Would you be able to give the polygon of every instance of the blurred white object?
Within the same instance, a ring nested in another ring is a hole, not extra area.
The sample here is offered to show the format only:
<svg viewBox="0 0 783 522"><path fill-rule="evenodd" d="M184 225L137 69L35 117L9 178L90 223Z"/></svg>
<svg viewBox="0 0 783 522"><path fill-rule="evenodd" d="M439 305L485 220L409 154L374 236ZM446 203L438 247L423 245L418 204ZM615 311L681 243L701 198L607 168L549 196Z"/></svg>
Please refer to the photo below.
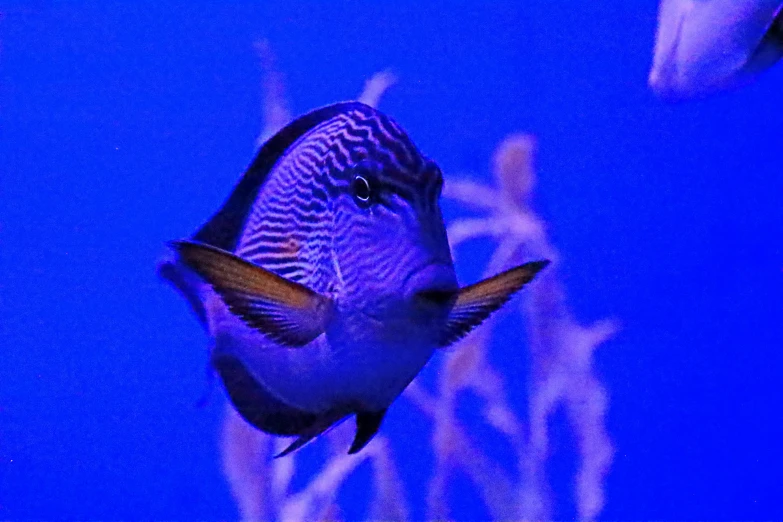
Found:
<svg viewBox="0 0 783 522"><path fill-rule="evenodd" d="M693 98L743 85L783 56L783 16L779 16L783 5L782 0L661 0L653 62L649 77L649 85L659 95L667 99L682 99Z"/></svg>

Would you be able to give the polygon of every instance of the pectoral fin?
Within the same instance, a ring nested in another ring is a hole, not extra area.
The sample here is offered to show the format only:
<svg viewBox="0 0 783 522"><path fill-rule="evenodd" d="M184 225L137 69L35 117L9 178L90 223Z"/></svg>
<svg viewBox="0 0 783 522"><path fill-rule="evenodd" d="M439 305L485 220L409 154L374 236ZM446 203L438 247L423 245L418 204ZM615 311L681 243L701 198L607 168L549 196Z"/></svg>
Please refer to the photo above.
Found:
<svg viewBox="0 0 783 522"><path fill-rule="evenodd" d="M332 301L302 285L285 279L233 254L209 245L188 241L175 241L169 244L179 255L183 263L195 271L217 292L233 314L239 317L247 324L279 343L293 347L304 346L324 332L332 313Z"/></svg>
<svg viewBox="0 0 783 522"><path fill-rule="evenodd" d="M546 260L527 263L461 289L455 303L449 315L447 323L440 339L439 347L445 347L455 342L463 337L509 300L512 295L519 290L527 283L541 270L550 263Z"/></svg>

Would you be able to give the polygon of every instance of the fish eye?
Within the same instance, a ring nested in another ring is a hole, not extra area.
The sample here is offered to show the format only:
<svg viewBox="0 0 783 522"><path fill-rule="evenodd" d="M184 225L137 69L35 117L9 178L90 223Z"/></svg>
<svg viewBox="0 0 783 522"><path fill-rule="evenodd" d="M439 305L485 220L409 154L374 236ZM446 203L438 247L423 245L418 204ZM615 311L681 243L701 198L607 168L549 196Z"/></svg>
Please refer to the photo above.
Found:
<svg viewBox="0 0 783 522"><path fill-rule="evenodd" d="M364 176L360 174L356 174L353 178L351 184L351 189L355 199L360 206L366 206L371 202L372 192L369 180Z"/></svg>

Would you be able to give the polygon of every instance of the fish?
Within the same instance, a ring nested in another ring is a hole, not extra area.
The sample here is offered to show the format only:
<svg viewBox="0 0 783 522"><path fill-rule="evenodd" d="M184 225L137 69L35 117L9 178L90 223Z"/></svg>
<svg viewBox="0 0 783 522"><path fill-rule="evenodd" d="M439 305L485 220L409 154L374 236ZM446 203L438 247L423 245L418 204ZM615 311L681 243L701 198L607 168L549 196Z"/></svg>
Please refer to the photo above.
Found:
<svg viewBox="0 0 783 522"><path fill-rule="evenodd" d="M388 116L361 102L342 102L317 109L293 121L264 143L224 204L193 236L169 242L173 257L160 264L158 272L184 296L211 338L209 359L235 409L251 425L271 435L297 437L278 457L286 456L353 415L357 431L347 453L356 454L376 435L390 405L419 373L436 350L452 346L504 304L548 264L548 260L531 261L469 286L459 288L439 201L444 178L437 164L422 154L398 124Z"/></svg>
<svg viewBox="0 0 783 522"><path fill-rule="evenodd" d="M717 92L736 88L749 83L783 56L783 3L779 0L662 0L660 4L658 26L652 66L649 75L648 82L653 91L664 99L672 101L699 98Z"/></svg>

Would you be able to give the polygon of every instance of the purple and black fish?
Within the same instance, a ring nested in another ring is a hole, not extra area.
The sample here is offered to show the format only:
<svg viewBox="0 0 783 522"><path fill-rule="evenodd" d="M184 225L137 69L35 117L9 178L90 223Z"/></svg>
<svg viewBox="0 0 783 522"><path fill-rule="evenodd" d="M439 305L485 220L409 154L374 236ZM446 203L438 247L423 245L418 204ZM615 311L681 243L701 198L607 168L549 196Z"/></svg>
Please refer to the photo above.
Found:
<svg viewBox="0 0 783 522"><path fill-rule="evenodd" d="M388 407L423 368L436 349L453 344L489 316L536 275L548 261L529 262L471 286L459 289L439 204L443 177L436 164L422 155L399 126L384 114L359 102L345 102L318 109L292 122L266 142L221 209L189 239L170 243L177 257L160 267L160 273L184 294L213 339L210 359L237 411L252 425L270 434L298 437L281 455L290 453L350 415L356 415L356 435L348 453L360 451L377 432Z"/></svg>

